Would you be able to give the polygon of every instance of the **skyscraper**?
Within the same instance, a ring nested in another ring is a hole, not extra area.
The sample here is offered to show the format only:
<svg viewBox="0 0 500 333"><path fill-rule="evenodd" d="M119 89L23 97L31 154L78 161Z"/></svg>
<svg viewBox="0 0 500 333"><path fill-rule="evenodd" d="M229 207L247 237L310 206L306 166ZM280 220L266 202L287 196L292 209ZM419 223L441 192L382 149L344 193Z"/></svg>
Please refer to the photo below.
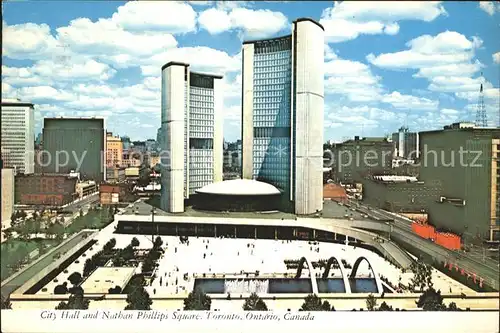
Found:
<svg viewBox="0 0 500 333"><path fill-rule="evenodd" d="M184 212L184 202L195 190L213 182L222 181L223 145L222 120L222 109L223 101L221 76L191 72L188 64L174 62L170 62L162 67L162 125L161 130L162 144L160 156L162 164L162 182L161 205L162 209L171 212Z"/></svg>
<svg viewBox="0 0 500 333"><path fill-rule="evenodd" d="M310 214L322 210L323 113L324 109L324 28L318 23L306 17L293 22L291 35L271 39L243 42L243 84L242 129L243 150L242 159L242 178L261 180L272 184L280 189L284 194L284 203L297 214Z"/></svg>
<svg viewBox="0 0 500 333"><path fill-rule="evenodd" d="M35 139L34 130L34 104L23 102L18 99L6 99L1 101L1 155L4 168L14 168L16 172L30 174L34 172L34 160L35 156L34 149L34 143Z"/></svg>
<svg viewBox="0 0 500 333"><path fill-rule="evenodd" d="M82 180L93 180L99 182L105 179L105 140L104 119L100 118L45 118L43 132L44 165L43 169L45 173L51 173L68 174L73 170L80 173Z"/></svg>

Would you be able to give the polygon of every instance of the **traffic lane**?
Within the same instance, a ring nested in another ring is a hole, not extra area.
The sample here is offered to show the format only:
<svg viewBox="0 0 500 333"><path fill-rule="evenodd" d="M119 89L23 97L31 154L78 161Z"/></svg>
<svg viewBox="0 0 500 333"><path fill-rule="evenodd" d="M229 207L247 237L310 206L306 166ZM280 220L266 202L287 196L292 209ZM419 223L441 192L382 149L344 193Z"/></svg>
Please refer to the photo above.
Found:
<svg viewBox="0 0 500 333"><path fill-rule="evenodd" d="M438 248L431 242L421 238L413 234L405 232L401 230L395 230L392 238L416 248L439 260L455 264L469 272L474 272L479 276L488 281L487 284L491 285L495 288L498 288L498 272L496 272L490 267L482 265L477 265L476 262L468 258L464 259L451 255L442 250L445 248Z"/></svg>

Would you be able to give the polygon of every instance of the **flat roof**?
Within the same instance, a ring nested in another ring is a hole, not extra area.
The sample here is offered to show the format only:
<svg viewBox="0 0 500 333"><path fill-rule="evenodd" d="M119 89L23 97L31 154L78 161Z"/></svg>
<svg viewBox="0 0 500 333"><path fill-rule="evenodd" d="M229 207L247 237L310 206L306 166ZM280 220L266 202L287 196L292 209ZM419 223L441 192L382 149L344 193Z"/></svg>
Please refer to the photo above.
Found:
<svg viewBox="0 0 500 333"><path fill-rule="evenodd" d="M234 196L254 196L275 195L279 195L282 193L276 187L271 184L255 180L245 179L234 179L213 183L205 186L200 189L196 190L196 193L203 194L221 195Z"/></svg>
<svg viewBox="0 0 500 333"><path fill-rule="evenodd" d="M34 104L33 103L18 101L9 100L5 101L2 100L1 105L2 106L10 106L25 107L29 107L34 108Z"/></svg>
<svg viewBox="0 0 500 333"><path fill-rule="evenodd" d="M149 204L140 199L140 200L128 206L123 213L116 214L117 218L123 215L134 216L142 216L148 219L151 219L151 210L155 207L155 220L157 216L168 217L186 217L209 218L207 217L222 219L230 218L239 219L295 219L296 215L294 214L277 211L275 212L268 212L264 213L260 212L228 212L206 211L196 210L189 206L185 206L185 212L181 213L171 213L161 210L156 203ZM149 200L152 201L159 200L159 197L155 197Z"/></svg>
<svg viewBox="0 0 500 333"><path fill-rule="evenodd" d="M81 286L85 293L86 294L98 294L105 293L107 294L109 289L118 286L123 290L126 285L135 273L136 269L135 267L99 267L85 280Z"/></svg>
<svg viewBox="0 0 500 333"><path fill-rule="evenodd" d="M165 64L161 67L161 70L163 70L168 67L173 66L180 66L189 67L190 65L186 63L179 62L173 61L171 61Z"/></svg>
<svg viewBox="0 0 500 333"><path fill-rule="evenodd" d="M292 22L295 23L303 22L307 21L311 22L315 24L319 27L324 31L325 30L323 25L311 18L304 17L302 18L298 18L294 21Z"/></svg>

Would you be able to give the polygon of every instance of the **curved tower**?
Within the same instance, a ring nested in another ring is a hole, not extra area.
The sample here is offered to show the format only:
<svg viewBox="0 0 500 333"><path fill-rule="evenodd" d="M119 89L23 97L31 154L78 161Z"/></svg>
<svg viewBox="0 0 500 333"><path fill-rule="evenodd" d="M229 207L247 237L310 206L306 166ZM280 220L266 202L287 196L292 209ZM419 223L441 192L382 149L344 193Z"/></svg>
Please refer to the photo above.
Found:
<svg viewBox="0 0 500 333"><path fill-rule="evenodd" d="M310 19L305 18L294 21L291 35L263 40L243 42L242 131L243 150L242 155L242 178L261 180L272 184L283 192L284 202L288 209L302 215L309 214L322 210L323 125L324 93L324 29L320 24Z"/></svg>
<svg viewBox="0 0 500 333"><path fill-rule="evenodd" d="M175 62L170 62L162 67L162 111L161 116L162 126L159 131L162 143L160 156L162 164L162 174L161 205L162 209L169 212L178 213L184 211L184 200L189 198L196 190L214 182L222 181L223 137L223 120L222 109L223 105L222 76L192 72L187 64Z"/></svg>

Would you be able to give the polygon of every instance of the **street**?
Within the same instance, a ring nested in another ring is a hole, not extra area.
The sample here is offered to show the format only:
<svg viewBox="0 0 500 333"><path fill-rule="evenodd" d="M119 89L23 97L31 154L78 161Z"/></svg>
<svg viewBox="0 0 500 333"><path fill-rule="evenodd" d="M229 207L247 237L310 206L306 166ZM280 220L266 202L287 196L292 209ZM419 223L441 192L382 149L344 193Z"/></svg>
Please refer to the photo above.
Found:
<svg viewBox="0 0 500 333"><path fill-rule="evenodd" d="M473 272L477 271L479 275L489 279L498 287L499 267L498 261L488 256L488 252L482 248L474 249L466 253L447 249L422 238L413 233L411 226L411 221L407 218L398 216L377 208L370 207L351 200L350 199L349 204L368 215L385 222L389 220L393 221L393 232L408 242L413 243L426 252L431 253L435 256L445 257L446 259L457 263L463 268Z"/></svg>

